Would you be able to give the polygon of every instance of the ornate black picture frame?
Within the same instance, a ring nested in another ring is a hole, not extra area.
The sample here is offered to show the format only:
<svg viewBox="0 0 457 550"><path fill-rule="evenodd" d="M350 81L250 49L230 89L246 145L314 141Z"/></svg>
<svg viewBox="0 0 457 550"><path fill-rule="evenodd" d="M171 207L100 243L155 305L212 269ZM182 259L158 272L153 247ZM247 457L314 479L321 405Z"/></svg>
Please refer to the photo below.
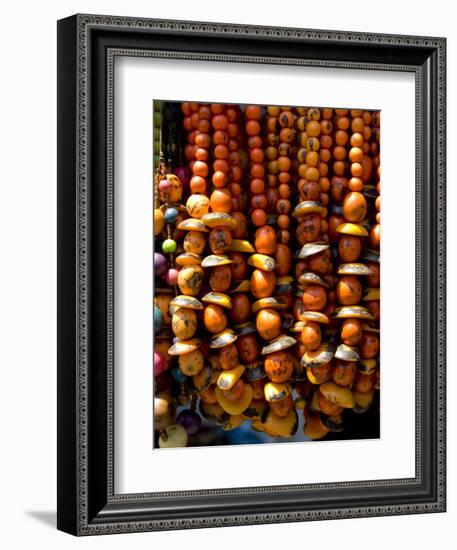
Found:
<svg viewBox="0 0 457 550"><path fill-rule="evenodd" d="M444 38L343 32L89 15L77 15L58 21L58 455L58 529L77 535L84 535L389 515L445 511L445 219L446 43ZM267 63L412 72L415 76L416 113L416 474L415 478L368 481L141 494L115 494L113 484L113 78L114 58L122 55L230 62Z"/></svg>

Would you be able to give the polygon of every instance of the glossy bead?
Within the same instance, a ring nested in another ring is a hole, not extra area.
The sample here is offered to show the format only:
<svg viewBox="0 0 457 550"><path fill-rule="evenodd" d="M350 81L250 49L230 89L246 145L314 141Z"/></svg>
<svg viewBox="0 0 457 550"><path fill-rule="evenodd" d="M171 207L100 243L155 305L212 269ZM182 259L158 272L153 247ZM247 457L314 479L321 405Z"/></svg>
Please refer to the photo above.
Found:
<svg viewBox="0 0 457 550"><path fill-rule="evenodd" d="M350 222L359 223L364 220L367 212L367 205L366 200L363 194L355 191L350 191L345 197L343 201L343 214L346 220Z"/></svg>
<svg viewBox="0 0 457 550"><path fill-rule="evenodd" d="M228 251L232 241L231 233L227 227L217 227L209 232L208 242L211 249L214 254L219 255L223 254Z"/></svg>
<svg viewBox="0 0 457 550"><path fill-rule="evenodd" d="M154 268L156 276L160 277L160 276L164 275L166 271L168 266L166 258L161 254L156 252L154 254Z"/></svg>
<svg viewBox="0 0 457 550"><path fill-rule="evenodd" d="M256 327L259 334L264 340L271 340L275 338L279 335L281 328L281 316L279 312L273 309L269 308L265 308L260 310L257 314L256 319Z"/></svg>
<svg viewBox="0 0 457 550"><path fill-rule="evenodd" d="M192 194L188 199L186 203L186 207L189 215L195 218L200 218L204 215L208 213L209 209L209 199L206 195L200 194Z"/></svg>
<svg viewBox="0 0 457 550"><path fill-rule="evenodd" d="M243 364L247 364L251 363L256 360L260 353L260 345L256 335L254 333L239 336L236 342L236 346L240 355L240 359Z"/></svg>
<svg viewBox="0 0 457 550"><path fill-rule="evenodd" d="M195 311L187 308L179 308L173 313L172 320L172 328L173 332L177 338L185 340L189 339L193 337L197 329L197 319Z"/></svg>
<svg viewBox="0 0 457 550"><path fill-rule="evenodd" d="M287 381L291 376L293 369L292 357L286 351L280 351L270 354L266 357L264 366L265 368L265 372L272 382L279 383Z"/></svg>
<svg viewBox="0 0 457 550"><path fill-rule="evenodd" d="M163 430L160 435L159 440L159 448L171 448L186 447L188 440L188 435L184 427L179 425L173 424Z"/></svg>
<svg viewBox="0 0 457 550"><path fill-rule="evenodd" d="M199 231L188 231L184 239L183 244L184 251L188 253L192 253L198 255L202 253L206 245L205 234Z"/></svg>
<svg viewBox="0 0 457 550"><path fill-rule="evenodd" d="M158 376L163 372L166 370L166 363L163 356L160 352L155 351L154 354L154 365L153 363L154 376Z"/></svg>
<svg viewBox="0 0 457 550"><path fill-rule="evenodd" d="M198 265L189 265L191 266L184 267L179 271L178 278L178 284L180 289L183 294L188 295L194 296L198 294L200 290L203 283L204 275L204 270Z"/></svg>
<svg viewBox="0 0 457 550"><path fill-rule="evenodd" d="M196 412L189 410L182 410L178 415L176 419L176 424L182 426L186 431L188 435L195 435L200 430L201 426L201 418Z"/></svg>
<svg viewBox="0 0 457 550"><path fill-rule="evenodd" d="M174 268L170 268L165 274L164 278L167 285L171 286L175 286L178 284L178 280L179 270L178 270Z"/></svg>
<svg viewBox="0 0 457 550"><path fill-rule="evenodd" d="M180 370L187 376L193 376L199 373L202 369L204 365L204 358L200 350L197 349L186 354L179 355L178 362Z"/></svg>
<svg viewBox="0 0 457 550"><path fill-rule="evenodd" d="M267 297L272 296L276 285L276 277L274 272L265 271L260 269L255 269L252 273L250 282L250 286L252 294L258 299Z"/></svg>
<svg viewBox="0 0 457 550"><path fill-rule="evenodd" d="M341 327L341 338L344 344L351 346L355 346L358 345L362 337L362 331L363 327L361 321L355 318L349 319L344 319Z"/></svg>
<svg viewBox="0 0 457 550"><path fill-rule="evenodd" d="M312 284L305 287L303 294L303 301L306 310L313 311L321 311L325 306L327 302L327 295L325 289L321 286Z"/></svg>
<svg viewBox="0 0 457 550"><path fill-rule="evenodd" d="M255 235L255 247L257 252L267 255L271 255L275 253L276 249L276 235L275 230L271 226L265 225L256 230Z"/></svg>
<svg viewBox="0 0 457 550"><path fill-rule="evenodd" d="M231 209L232 202L231 201L232 196L229 190L225 188L216 188L212 193L210 199L210 205L212 212L219 212L230 213Z"/></svg>
<svg viewBox="0 0 457 550"><path fill-rule="evenodd" d="M171 253L175 252L177 247L177 243L172 239L166 239L162 244L162 251L165 253Z"/></svg>
<svg viewBox="0 0 457 550"><path fill-rule="evenodd" d="M175 223L175 222L178 217L179 213L177 209L175 208L167 208L164 216L166 223L170 223L171 224Z"/></svg>
<svg viewBox="0 0 457 550"><path fill-rule="evenodd" d="M171 181L164 179L159 182L158 187L160 193L164 196L168 195L172 189L172 185Z"/></svg>
<svg viewBox="0 0 457 550"><path fill-rule="evenodd" d="M332 378L335 383L341 386L349 386L353 382L356 372L356 362L340 361L336 361L332 374Z"/></svg>
<svg viewBox="0 0 457 550"><path fill-rule="evenodd" d="M218 333L224 330L227 326L227 318L224 312L223 308L215 304L208 304L204 311L204 321L205 327L209 332L214 333Z"/></svg>
<svg viewBox="0 0 457 550"><path fill-rule="evenodd" d="M220 367L225 370L231 369L238 365L238 351L237 346L233 343L232 343L220 349L218 358Z"/></svg>
<svg viewBox="0 0 457 550"><path fill-rule="evenodd" d="M316 350L320 346L321 342L321 331L319 323L314 322L310 321L311 322L307 322L302 331L302 343L306 346L307 350Z"/></svg>
<svg viewBox="0 0 457 550"><path fill-rule="evenodd" d="M361 241L359 237L348 235L343 235L340 239L338 245L338 251L341 258L345 262L353 262L357 260L360 255L362 246L361 245Z"/></svg>
<svg viewBox="0 0 457 550"><path fill-rule="evenodd" d="M338 280L336 289L337 295L338 300L341 305L356 305L360 301L362 294L362 287L360 281L358 277L353 275L347 275L342 277Z"/></svg>

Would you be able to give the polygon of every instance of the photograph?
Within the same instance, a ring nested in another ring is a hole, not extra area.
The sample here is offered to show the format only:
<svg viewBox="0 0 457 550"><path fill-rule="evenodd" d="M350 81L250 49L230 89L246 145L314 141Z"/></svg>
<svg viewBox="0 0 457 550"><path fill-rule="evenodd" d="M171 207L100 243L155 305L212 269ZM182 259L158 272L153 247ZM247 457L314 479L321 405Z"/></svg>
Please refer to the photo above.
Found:
<svg viewBox="0 0 457 550"><path fill-rule="evenodd" d="M334 25L295 26L295 18L265 26L254 12L251 23L162 18L75 13L58 21L57 96L58 219L57 528L77 536L306 522L326 520L429 514L446 511L446 37L421 29L422 35L378 32L369 25L357 32Z"/></svg>
<svg viewBox="0 0 457 550"><path fill-rule="evenodd" d="M201 446L294 442L336 439L372 439L380 437L380 291L381 111L351 108L156 100L153 104L153 175L154 289L154 385L154 449Z"/></svg>

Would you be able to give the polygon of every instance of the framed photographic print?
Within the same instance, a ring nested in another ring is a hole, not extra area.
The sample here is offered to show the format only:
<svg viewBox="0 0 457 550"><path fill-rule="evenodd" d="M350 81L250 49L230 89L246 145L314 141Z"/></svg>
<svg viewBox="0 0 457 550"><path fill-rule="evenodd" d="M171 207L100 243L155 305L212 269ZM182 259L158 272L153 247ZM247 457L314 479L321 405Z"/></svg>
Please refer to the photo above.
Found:
<svg viewBox="0 0 457 550"><path fill-rule="evenodd" d="M58 21L58 529L77 535L101 534L445 511L445 38L435 38L86 15L77 15Z"/></svg>

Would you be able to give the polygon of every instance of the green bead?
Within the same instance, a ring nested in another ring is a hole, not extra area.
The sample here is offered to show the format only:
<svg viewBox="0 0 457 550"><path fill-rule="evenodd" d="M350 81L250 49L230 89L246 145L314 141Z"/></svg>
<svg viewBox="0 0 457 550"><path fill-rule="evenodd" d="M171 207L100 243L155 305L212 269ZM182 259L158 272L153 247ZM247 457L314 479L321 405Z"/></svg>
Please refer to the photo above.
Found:
<svg viewBox="0 0 457 550"><path fill-rule="evenodd" d="M172 239L166 239L162 244L162 251L165 253L172 253L176 251L177 246L176 242Z"/></svg>

